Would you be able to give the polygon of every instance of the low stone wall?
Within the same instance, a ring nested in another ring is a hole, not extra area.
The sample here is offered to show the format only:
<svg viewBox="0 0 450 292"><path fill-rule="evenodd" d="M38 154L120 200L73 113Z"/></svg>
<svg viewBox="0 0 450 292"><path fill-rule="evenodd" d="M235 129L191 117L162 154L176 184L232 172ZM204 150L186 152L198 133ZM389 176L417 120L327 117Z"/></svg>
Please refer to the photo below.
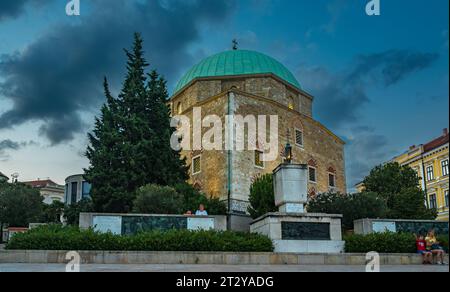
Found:
<svg viewBox="0 0 450 292"><path fill-rule="evenodd" d="M266 253L234 253L212 252L119 252L97 251L85 251L79 252L82 264L178 264L221 265L366 265L366 255L362 254L288 254ZM67 251L14 251L0 250L0 263L54 264L64 264L70 261L66 259ZM382 254L380 260L380 265L420 265L422 262L421 256L414 254Z"/></svg>

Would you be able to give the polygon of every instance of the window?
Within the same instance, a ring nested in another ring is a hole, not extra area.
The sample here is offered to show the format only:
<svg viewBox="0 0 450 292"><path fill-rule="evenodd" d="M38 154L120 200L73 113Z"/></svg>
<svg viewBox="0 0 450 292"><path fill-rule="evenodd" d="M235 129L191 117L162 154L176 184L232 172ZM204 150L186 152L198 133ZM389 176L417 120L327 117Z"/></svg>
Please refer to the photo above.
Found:
<svg viewBox="0 0 450 292"><path fill-rule="evenodd" d="M289 97L288 100L288 107L290 110L294 110L295 106L294 98L293 97Z"/></svg>
<svg viewBox="0 0 450 292"><path fill-rule="evenodd" d="M303 132L301 130L297 129L295 131L295 137L296 145L302 147L304 146L303 136Z"/></svg>
<svg viewBox="0 0 450 292"><path fill-rule="evenodd" d="M193 158L192 167L192 172L194 175L200 173L201 171L201 156L198 156Z"/></svg>
<svg viewBox="0 0 450 292"><path fill-rule="evenodd" d="M69 202L69 184L66 184L65 187L65 203L68 204Z"/></svg>
<svg viewBox="0 0 450 292"><path fill-rule="evenodd" d="M77 203L77 193L78 183L76 182L72 182L71 187L71 204L73 204Z"/></svg>
<svg viewBox="0 0 450 292"><path fill-rule="evenodd" d="M177 105L176 111L177 115L181 115L183 111L182 105L180 101Z"/></svg>
<svg viewBox="0 0 450 292"><path fill-rule="evenodd" d="M449 160L448 159L441 162L442 168L442 176L448 176L449 174Z"/></svg>
<svg viewBox="0 0 450 292"><path fill-rule="evenodd" d="M447 207L448 209L449 205L449 197L448 199L449 194L449 190L447 190L444 192L445 202L445 207Z"/></svg>
<svg viewBox="0 0 450 292"><path fill-rule="evenodd" d="M434 180L434 170L433 166L430 166L426 168L427 178L428 181L430 181Z"/></svg>
<svg viewBox="0 0 450 292"><path fill-rule="evenodd" d="M333 188L336 187L336 176L334 174L330 173L329 176L329 186Z"/></svg>
<svg viewBox="0 0 450 292"><path fill-rule="evenodd" d="M309 167L309 181L315 183L317 182L316 171L317 170L313 167Z"/></svg>
<svg viewBox="0 0 450 292"><path fill-rule="evenodd" d="M437 201L436 194L432 194L432 196L431 194L429 198L430 202L430 208L433 209L437 209Z"/></svg>
<svg viewBox="0 0 450 292"><path fill-rule="evenodd" d="M264 168L264 161L262 160L263 152L259 151L255 151L255 166L259 168Z"/></svg>
<svg viewBox="0 0 450 292"><path fill-rule="evenodd" d="M82 184L82 196L83 200L85 198L89 198L90 196L91 188L91 184L87 183L89 182L84 181Z"/></svg>

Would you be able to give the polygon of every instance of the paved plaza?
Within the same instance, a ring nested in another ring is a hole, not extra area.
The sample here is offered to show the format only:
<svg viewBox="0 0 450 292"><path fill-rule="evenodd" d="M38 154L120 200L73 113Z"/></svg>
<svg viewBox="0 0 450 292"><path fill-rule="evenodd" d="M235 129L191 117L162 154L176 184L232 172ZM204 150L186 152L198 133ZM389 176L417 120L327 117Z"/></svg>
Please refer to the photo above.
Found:
<svg viewBox="0 0 450 292"><path fill-rule="evenodd" d="M291 272L365 272L365 266L346 266L342 265L338 266L316 265L284 265L280 266L268 265L260 265L256 266L248 265L241 265L239 266L229 265L141 265L81 265L81 272L222 272L226 273L237 272L247 273L248 272ZM0 272L65 272L65 265L57 264L0 264ZM381 272L449 272L449 266L381 266Z"/></svg>

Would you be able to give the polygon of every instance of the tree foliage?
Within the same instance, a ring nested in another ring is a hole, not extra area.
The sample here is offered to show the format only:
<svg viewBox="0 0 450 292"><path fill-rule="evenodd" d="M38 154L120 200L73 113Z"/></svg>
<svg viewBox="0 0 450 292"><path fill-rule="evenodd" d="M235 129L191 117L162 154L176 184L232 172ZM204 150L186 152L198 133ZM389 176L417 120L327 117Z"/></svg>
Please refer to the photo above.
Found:
<svg viewBox="0 0 450 292"><path fill-rule="evenodd" d="M308 212L311 213L343 214L342 227L346 230L352 230L354 221L359 219L370 218L376 219L385 217L387 213L387 207L384 199L380 198L376 193L366 192L358 194L351 194L345 195L338 193L328 193L320 194L309 201L307 208Z"/></svg>
<svg viewBox="0 0 450 292"><path fill-rule="evenodd" d="M364 184L366 191L377 193L380 197L385 199L388 209L387 217L390 219L423 219L434 220L437 216L436 210L428 210L425 205L426 195L420 188L419 183L420 179L415 171L411 168L407 166L402 166L397 163L389 163L375 167L365 179Z"/></svg>
<svg viewBox="0 0 450 292"><path fill-rule="evenodd" d="M389 212L388 217L392 219L404 219L427 220L432 220L436 219L437 215L437 211L434 209L429 209L425 207L424 201L425 193L421 190L417 188L410 188L402 190L402 191L394 196L392 200L392 205Z"/></svg>
<svg viewBox="0 0 450 292"><path fill-rule="evenodd" d="M64 218L67 224L69 225L78 226L79 224L79 217L80 213L86 213L93 212L94 210L93 202L88 198L84 198L84 199L76 203L69 205L67 205L64 209Z"/></svg>
<svg viewBox="0 0 450 292"><path fill-rule="evenodd" d="M40 222L45 223L62 223L61 220L62 215L63 217L65 206L65 204L59 201L54 201L53 203L49 205L43 203L42 202L43 206L42 218Z"/></svg>
<svg viewBox="0 0 450 292"><path fill-rule="evenodd" d="M102 108L100 117L96 119L95 128L89 136L90 143L86 155L90 161L91 166L85 170L85 177L92 185L92 199L96 211L124 213L131 211L136 197L136 192L140 187L150 184L155 184L172 186L187 179L187 168L184 160L180 159L179 153L171 149L170 140L174 130L170 126L170 115L169 108L166 104L168 97L166 82L156 71L146 74L145 69L148 65L143 55L143 42L139 34L136 33L133 51L126 51L127 59L127 74L118 98L112 97L107 80L104 81L104 90L106 98L106 102Z"/></svg>
<svg viewBox="0 0 450 292"><path fill-rule="evenodd" d="M415 171L411 168L407 166L402 166L397 163L389 163L375 167L363 181L366 191L376 193L383 197L387 200L388 207L392 207L393 201L393 197L397 194L401 193L404 189L418 188L420 179Z"/></svg>
<svg viewBox="0 0 450 292"><path fill-rule="evenodd" d="M195 213L201 203L203 204L209 215L226 215L226 207L225 203L216 198L208 198L190 185L186 183L181 183L171 187L167 187L155 185L149 185L142 187L138 190L136 199L135 199L133 213L150 214L183 214L188 211Z"/></svg>
<svg viewBox="0 0 450 292"><path fill-rule="evenodd" d="M274 191L273 182L273 174L268 174L256 178L251 186L250 191L250 195L249 199L250 203L248 210L252 218L256 219L257 218L271 212L275 212L279 209L275 205Z"/></svg>
<svg viewBox="0 0 450 292"><path fill-rule="evenodd" d="M156 185L148 185L140 188L137 192L137 196L134 203L133 213L144 214L184 214L183 205L182 206L183 199L181 195L176 192L174 188L170 187L164 187Z"/></svg>
<svg viewBox="0 0 450 292"><path fill-rule="evenodd" d="M43 198L40 194L39 191L23 184L17 183L11 184L4 182L0 182L0 224L6 223L13 227L28 227L30 223L36 223L40 221L42 214L42 204Z"/></svg>

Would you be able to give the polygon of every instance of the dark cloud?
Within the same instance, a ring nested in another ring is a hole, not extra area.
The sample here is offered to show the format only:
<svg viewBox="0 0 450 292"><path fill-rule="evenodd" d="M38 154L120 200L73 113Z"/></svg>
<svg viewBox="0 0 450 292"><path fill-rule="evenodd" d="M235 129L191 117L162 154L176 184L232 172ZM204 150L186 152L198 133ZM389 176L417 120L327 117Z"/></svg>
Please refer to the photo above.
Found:
<svg viewBox="0 0 450 292"><path fill-rule="evenodd" d="M39 121L44 123L39 132L55 144L71 140L75 134L86 128L81 117L82 112L97 110L104 99L101 86L103 76L107 75L114 90L119 88L124 75L125 61L123 49L131 46L133 33L137 31L143 34L148 61L171 81L179 76L180 70L193 62L192 57L188 52L188 46L199 39L199 30L202 25L210 25L224 21L233 9L235 1L221 0L179 0L139 1L119 0L115 1L97 0L91 2L92 13L73 18L77 24L60 24L28 46L23 52L0 57L0 75L5 81L0 84L0 94L13 101L13 108L0 116L0 129L22 124L28 121Z"/></svg>
<svg viewBox="0 0 450 292"><path fill-rule="evenodd" d="M344 138L347 143L346 147L348 188L352 190L357 183L361 182L364 177L368 175L371 169L377 165L392 158L396 152L391 148L391 144L385 136L376 133L374 129L366 126L357 126L349 130L352 136Z"/></svg>
<svg viewBox="0 0 450 292"><path fill-rule="evenodd" d="M370 102L368 91L372 87L385 88L394 85L403 80L413 73L428 68L440 56L430 53L423 53L405 50L391 50L382 53L358 56L344 71L333 73L323 67L307 68L302 68L299 74L305 88L316 97L314 105L317 118L337 133L346 133L347 146L346 150L348 186L350 190L367 175L373 167L393 157L396 152L392 149L389 142L385 136L377 134L375 129L359 124L359 119L362 107ZM348 130L349 124L357 125Z"/></svg>
<svg viewBox="0 0 450 292"><path fill-rule="evenodd" d="M17 17L21 15L24 11L27 5L30 4L35 5L33 6L38 7L50 1L51 0L1 0L0 3L0 21L2 21L8 19L12 19Z"/></svg>
<svg viewBox="0 0 450 292"><path fill-rule="evenodd" d="M432 53L423 53L405 50L391 50L381 53L367 55L363 55L356 57L354 62L341 72L333 73L323 67L305 68L300 69L299 75L305 88L316 97L315 102L315 110L320 120L334 129L338 129L344 124L357 121L359 116L359 112L362 106L370 102L367 92L370 87L380 87L384 88L395 84L403 80L411 74L429 67L438 59L439 55Z"/></svg>
<svg viewBox="0 0 450 292"><path fill-rule="evenodd" d="M27 146L35 145L39 145L37 143L33 141L27 142L18 142L8 139L4 140L0 140L0 161L4 161L10 158L10 156L6 153L9 151L17 151Z"/></svg>

